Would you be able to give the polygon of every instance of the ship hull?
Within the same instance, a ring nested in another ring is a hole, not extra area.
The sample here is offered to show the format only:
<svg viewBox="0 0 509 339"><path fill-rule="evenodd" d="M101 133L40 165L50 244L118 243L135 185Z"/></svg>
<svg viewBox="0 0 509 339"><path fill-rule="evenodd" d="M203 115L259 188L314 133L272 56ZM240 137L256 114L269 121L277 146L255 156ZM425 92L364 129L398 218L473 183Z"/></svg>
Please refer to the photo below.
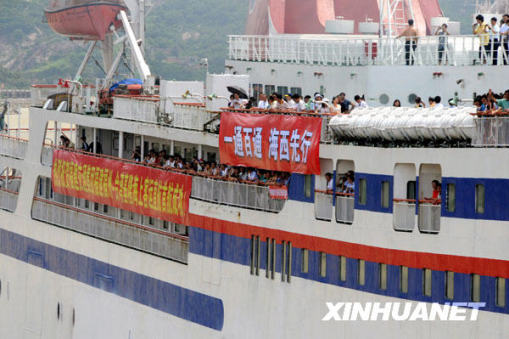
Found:
<svg viewBox="0 0 509 339"><path fill-rule="evenodd" d="M57 33L74 39L95 40L104 40L105 36L108 32L112 23L116 29L121 25L120 21L116 19L117 15L121 10L125 10L124 6L117 4L113 4L101 2L98 2L56 10L46 10L45 13L49 26Z"/></svg>

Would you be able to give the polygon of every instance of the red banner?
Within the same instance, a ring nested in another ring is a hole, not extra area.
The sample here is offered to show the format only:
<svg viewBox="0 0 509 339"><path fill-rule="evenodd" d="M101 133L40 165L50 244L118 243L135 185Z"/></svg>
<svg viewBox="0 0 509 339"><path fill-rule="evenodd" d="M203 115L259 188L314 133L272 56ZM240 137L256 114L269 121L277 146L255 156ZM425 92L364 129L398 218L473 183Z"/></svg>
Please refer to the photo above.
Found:
<svg viewBox="0 0 509 339"><path fill-rule="evenodd" d="M266 114L250 114L226 112L221 115L219 144L221 163L236 166L243 166L284 172L320 175L319 149L321 134L322 119L317 117L306 117Z"/></svg>
<svg viewBox="0 0 509 339"><path fill-rule="evenodd" d="M189 201L192 185L192 178L186 175L137 165L109 159L102 158L61 150L55 150L53 154L52 181L53 190L58 193L107 205L151 217L177 223L184 223L189 209Z"/></svg>
<svg viewBox="0 0 509 339"><path fill-rule="evenodd" d="M269 186L269 196L271 199L278 200L288 200L288 190L286 186Z"/></svg>

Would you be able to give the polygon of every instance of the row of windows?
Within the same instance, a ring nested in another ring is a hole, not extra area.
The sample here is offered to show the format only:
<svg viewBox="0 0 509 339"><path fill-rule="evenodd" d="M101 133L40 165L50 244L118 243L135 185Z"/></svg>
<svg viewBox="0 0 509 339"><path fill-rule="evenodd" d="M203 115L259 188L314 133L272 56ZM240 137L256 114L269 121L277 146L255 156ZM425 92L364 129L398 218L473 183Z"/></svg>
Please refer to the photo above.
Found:
<svg viewBox="0 0 509 339"><path fill-rule="evenodd" d="M281 250L281 280L290 283L292 269L291 265L292 261L292 246L291 242L282 241ZM276 239L266 238L266 278L274 280L275 276L276 254ZM251 275L260 275L260 247L261 249L260 237L253 235L251 239ZM506 307L506 279L500 277L496 279L496 305L499 307ZM432 297L432 269L423 268L422 271L422 295L428 297ZM404 294L408 293L409 287L409 268L405 266L399 266L399 291ZM481 286L481 279L479 274L471 274L471 300L479 303L481 294L480 290ZM454 287L455 273L448 270L445 274L445 296L447 300L454 300ZM378 286L381 291L387 290L388 270L388 265L383 263L378 263ZM357 259L356 282L359 286L365 286L366 282L366 264L365 260ZM319 264L318 271L321 278L327 277L327 254L324 252L319 252ZM339 279L342 283L347 281L347 258L344 256L339 256ZM301 273L309 273L309 249L301 249Z"/></svg>
<svg viewBox="0 0 509 339"><path fill-rule="evenodd" d="M279 86L269 85L258 84L254 84L252 85L253 91L253 97L254 97L258 100L260 94L264 93L268 96L273 94L274 93L278 93L282 95L289 94L289 93L302 95L302 88L298 87Z"/></svg>
<svg viewBox="0 0 509 339"><path fill-rule="evenodd" d="M478 214L485 214L485 186L482 184L475 184L475 212ZM453 213L456 211L456 184L452 183L448 183L446 189L446 208L448 212ZM381 181L381 208L390 208L390 183L387 181ZM359 205L365 206L367 203L367 198L368 194L367 189L367 179L362 177L359 181L359 192L358 201ZM416 195L416 181L411 181L407 183L407 199L415 199Z"/></svg>

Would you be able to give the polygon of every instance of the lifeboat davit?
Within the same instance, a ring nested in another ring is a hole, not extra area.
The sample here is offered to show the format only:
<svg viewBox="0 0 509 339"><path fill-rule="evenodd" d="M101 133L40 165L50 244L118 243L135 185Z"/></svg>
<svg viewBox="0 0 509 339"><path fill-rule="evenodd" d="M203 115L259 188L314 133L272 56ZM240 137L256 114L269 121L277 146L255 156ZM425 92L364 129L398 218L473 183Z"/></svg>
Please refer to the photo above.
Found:
<svg viewBox="0 0 509 339"><path fill-rule="evenodd" d="M120 27L121 23L117 18L118 13L122 10L128 10L122 0L107 0L103 1L91 0L51 0L50 6L44 11L49 25L56 33L75 39L92 40L104 40L105 36L112 25L116 28Z"/></svg>

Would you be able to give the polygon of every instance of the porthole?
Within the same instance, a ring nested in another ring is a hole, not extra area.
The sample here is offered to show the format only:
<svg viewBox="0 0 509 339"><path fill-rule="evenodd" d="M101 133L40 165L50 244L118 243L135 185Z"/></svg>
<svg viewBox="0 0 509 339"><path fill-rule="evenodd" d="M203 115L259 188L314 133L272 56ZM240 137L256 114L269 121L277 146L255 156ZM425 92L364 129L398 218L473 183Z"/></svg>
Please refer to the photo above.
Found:
<svg viewBox="0 0 509 339"><path fill-rule="evenodd" d="M417 96L417 95L413 93L409 95L408 98L408 102L411 104L415 104L415 103Z"/></svg>
<svg viewBox="0 0 509 339"><path fill-rule="evenodd" d="M389 99L390 99L388 95L386 94L381 94L379 98L379 102L384 105L388 104L389 103Z"/></svg>

